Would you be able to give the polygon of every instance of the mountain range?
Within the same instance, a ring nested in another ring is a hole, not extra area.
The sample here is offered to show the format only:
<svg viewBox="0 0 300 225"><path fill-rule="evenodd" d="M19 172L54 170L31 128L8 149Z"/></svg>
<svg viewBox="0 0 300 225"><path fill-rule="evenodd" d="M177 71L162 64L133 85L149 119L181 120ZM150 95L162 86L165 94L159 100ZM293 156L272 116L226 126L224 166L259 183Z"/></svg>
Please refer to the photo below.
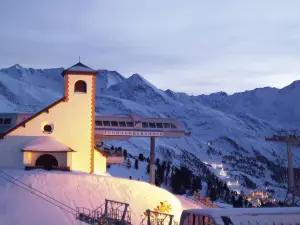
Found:
<svg viewBox="0 0 300 225"><path fill-rule="evenodd" d="M266 87L229 95L223 92L206 95L191 96L187 94L175 92L170 89L164 91L157 88L139 74L134 74L127 78L115 71L99 70L97 78L96 103L96 113L104 115L122 115L134 112L143 116L160 117L171 117L178 120L185 126L186 130L191 132L191 136L180 139L157 139L156 148L158 157L168 160L172 160L175 165L186 164L196 172L201 172L199 164L213 165L212 170L219 176L229 182L237 182L251 189L251 182L255 186L261 186L268 184L274 187L283 187L285 181L282 176L282 169L287 166L287 153L284 145L265 141L265 136L271 136L280 130L285 131L296 130L300 123L300 107L295 101L300 95L300 81L296 81L281 89ZM64 81L61 75L63 68L43 69L25 68L17 64L8 68L0 69L0 112L35 112L63 96ZM149 138L133 138L125 142L112 141L111 144L121 146L134 155L141 153L149 155L150 142ZM293 148L294 163L295 167L300 166L300 154ZM226 175L221 176L220 167L216 166L221 164Z"/></svg>

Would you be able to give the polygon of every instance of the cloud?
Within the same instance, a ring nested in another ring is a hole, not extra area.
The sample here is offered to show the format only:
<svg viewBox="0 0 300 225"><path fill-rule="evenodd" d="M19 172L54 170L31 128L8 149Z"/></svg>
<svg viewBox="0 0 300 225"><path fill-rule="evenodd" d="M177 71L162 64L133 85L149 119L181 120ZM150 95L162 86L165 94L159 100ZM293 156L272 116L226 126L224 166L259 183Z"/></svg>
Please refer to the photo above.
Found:
<svg viewBox="0 0 300 225"><path fill-rule="evenodd" d="M264 86L274 86L281 87L290 83L298 78L300 73L300 32L298 28L300 21L298 10L300 6L300 2L295 0L286 1L274 0L258 1L240 1L236 0L224 1L208 1L192 0L188 3L177 0L169 1L161 1L155 0L147 2L134 0L124 1L105 1L93 0L87 1L71 0L61 1L57 0L49 1L20 1L13 0L0 3L0 67L6 67L16 63L37 68L62 67L67 67L75 63L80 55L83 62L95 68L116 70L128 77L133 73L139 73L159 88L186 92L190 94L208 93L223 90L229 93Z"/></svg>

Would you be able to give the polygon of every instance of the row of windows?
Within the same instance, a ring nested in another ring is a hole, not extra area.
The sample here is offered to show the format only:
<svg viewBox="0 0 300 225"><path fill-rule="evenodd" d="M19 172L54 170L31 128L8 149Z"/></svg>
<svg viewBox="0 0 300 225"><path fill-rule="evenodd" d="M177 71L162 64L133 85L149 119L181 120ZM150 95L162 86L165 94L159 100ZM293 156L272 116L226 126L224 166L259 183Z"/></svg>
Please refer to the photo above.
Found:
<svg viewBox="0 0 300 225"><path fill-rule="evenodd" d="M136 127L139 124L141 124L141 127L146 128L171 128L176 129L177 127L172 123L162 123L146 122L136 121L135 124ZM134 123L133 122L117 121L96 121L96 126L104 126L121 127L134 127Z"/></svg>
<svg viewBox="0 0 300 225"><path fill-rule="evenodd" d="M7 118L3 119L4 118L0 118L0 124L11 124L12 119L11 118Z"/></svg>

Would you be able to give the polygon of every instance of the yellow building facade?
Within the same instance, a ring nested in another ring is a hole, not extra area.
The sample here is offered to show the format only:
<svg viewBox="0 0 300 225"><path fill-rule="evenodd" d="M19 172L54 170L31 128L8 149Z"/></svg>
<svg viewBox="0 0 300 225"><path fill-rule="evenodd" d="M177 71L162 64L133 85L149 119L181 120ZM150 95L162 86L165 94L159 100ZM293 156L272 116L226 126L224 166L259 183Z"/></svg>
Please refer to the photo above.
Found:
<svg viewBox="0 0 300 225"><path fill-rule="evenodd" d="M79 63L63 71L62 75L64 76L65 86L65 90L64 97L46 108L35 114L21 123L13 127L3 134L0 140L0 167L15 168L21 168L25 166L32 166L45 163L48 158L48 165L52 159L53 166L65 166L75 171L80 171L90 173L98 172L96 173L106 172L106 158L99 150L94 147L95 143L94 137L95 127L95 103L96 71L80 63Z"/></svg>

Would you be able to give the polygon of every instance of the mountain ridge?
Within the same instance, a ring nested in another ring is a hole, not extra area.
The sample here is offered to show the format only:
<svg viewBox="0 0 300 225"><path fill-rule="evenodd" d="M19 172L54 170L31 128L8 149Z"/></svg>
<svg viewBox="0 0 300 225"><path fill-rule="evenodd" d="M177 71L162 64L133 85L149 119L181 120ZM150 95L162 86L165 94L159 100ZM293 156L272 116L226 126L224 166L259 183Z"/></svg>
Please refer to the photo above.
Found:
<svg viewBox="0 0 300 225"><path fill-rule="evenodd" d="M169 89L164 91L157 88L140 75L136 74L126 78L116 71L98 70L96 97L96 113L108 115L115 115L128 114L134 112L149 117L171 117L181 122L187 130L192 132L192 136L179 139L157 139L157 157L172 159L178 166L182 163L188 163L182 159L189 159L188 165L197 168L197 160L205 161L211 163L224 164L229 174L228 178L221 177L227 181L233 181L236 174L247 175L250 180L262 185L267 181L275 186L284 186L283 182L274 178L274 174L278 173L276 166L280 168L287 165L286 156L281 153L286 151L284 146L264 141L264 137L272 135L279 130L296 128L300 122L300 108L293 101L300 93L299 80L282 89L272 88L259 88L249 91L229 95L224 92L219 92L208 95L191 96L181 92L176 92ZM3 90L10 90L0 92L0 111L27 111L34 112L50 104L63 95L63 78L60 73L63 69L31 70L19 68L12 71L0 70L0 84ZM110 142L117 146L122 146L132 153L149 153L149 140L145 138L133 138L126 142ZM294 162L296 166L300 165L300 154L294 151Z"/></svg>

